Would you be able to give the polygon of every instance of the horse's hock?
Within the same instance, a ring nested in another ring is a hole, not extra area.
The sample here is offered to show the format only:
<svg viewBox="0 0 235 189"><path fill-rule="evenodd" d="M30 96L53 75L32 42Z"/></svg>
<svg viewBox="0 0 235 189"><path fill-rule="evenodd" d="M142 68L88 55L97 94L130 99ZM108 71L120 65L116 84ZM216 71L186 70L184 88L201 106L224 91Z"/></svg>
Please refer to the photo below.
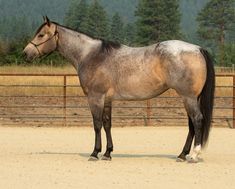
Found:
<svg viewBox="0 0 235 189"><path fill-rule="evenodd" d="M0 125L7 126L13 125L44 126L88 126L92 125L92 120L87 101L78 83L77 75L69 74L0 74L1 78L0 80L1 96L0 107L1 111L0 116ZM187 116L180 98L172 89L158 97L147 101L127 102L129 101L113 102L113 117L112 121L114 126L174 126L187 126ZM214 126L227 127L235 128L234 118L235 116L235 75L217 75L216 80L216 92L214 112L213 123ZM18 82L7 83L8 80ZM18 78L24 77L22 81Z"/></svg>

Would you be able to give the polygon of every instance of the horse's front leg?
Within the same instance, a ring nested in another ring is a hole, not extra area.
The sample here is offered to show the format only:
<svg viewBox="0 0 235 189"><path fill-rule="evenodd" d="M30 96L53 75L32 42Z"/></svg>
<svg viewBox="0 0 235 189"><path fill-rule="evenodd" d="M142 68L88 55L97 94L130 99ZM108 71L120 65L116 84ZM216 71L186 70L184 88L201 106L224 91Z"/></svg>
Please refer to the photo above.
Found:
<svg viewBox="0 0 235 189"><path fill-rule="evenodd" d="M101 152L102 146L101 136L102 120L104 105L104 96L106 95L98 94L90 94L92 95L88 95L88 101L93 118L93 122L95 133L95 143L94 150L91 155L89 159L90 161L94 161L98 160L98 153Z"/></svg>
<svg viewBox="0 0 235 189"><path fill-rule="evenodd" d="M105 104L103 114L103 124L104 130L105 128L107 142L106 151L103 156L102 159L103 160L111 160L111 155L110 155L113 150L113 145L111 133L111 129L112 123L111 119L112 111L112 103L110 102L105 102Z"/></svg>

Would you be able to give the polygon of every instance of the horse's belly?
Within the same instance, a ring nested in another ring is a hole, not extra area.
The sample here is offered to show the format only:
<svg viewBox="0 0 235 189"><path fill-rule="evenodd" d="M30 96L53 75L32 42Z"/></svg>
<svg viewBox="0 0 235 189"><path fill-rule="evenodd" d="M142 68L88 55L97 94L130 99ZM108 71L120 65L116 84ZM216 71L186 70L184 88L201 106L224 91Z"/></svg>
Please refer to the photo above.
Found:
<svg viewBox="0 0 235 189"><path fill-rule="evenodd" d="M129 93L115 94L113 97L114 100L127 100L131 101L140 100L145 100L153 98L161 94L167 90L166 88L165 90L163 90L153 93L146 94L138 93L132 94L134 93Z"/></svg>
<svg viewBox="0 0 235 189"><path fill-rule="evenodd" d="M128 81L126 84L118 87L115 92L113 98L119 100L143 100L152 98L157 96L161 94L167 90L168 89L166 85L162 83L153 83L149 82L131 83L129 86Z"/></svg>

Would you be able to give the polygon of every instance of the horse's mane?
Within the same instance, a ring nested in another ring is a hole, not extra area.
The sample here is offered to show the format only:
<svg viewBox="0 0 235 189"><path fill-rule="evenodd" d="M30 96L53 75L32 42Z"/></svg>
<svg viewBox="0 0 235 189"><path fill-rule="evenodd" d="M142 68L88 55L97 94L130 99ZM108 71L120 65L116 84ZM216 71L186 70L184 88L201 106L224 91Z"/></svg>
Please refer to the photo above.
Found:
<svg viewBox="0 0 235 189"><path fill-rule="evenodd" d="M119 49L121 46L121 44L117 42L111 41L101 38L94 37L91 35L79 30L75 30L69 27L61 25L55 22L51 22L59 26L73 31L76 32L83 34L91 38L96 40L100 40L102 42L101 49L102 52L106 52L106 53L110 52L114 49ZM44 25L43 25L39 28L41 29ZM41 30L37 29L39 30L38 32Z"/></svg>
<svg viewBox="0 0 235 189"><path fill-rule="evenodd" d="M121 46L121 44L117 42L109 41L103 39L99 39L102 41L102 48L101 48L103 52L109 52L113 49L119 49Z"/></svg>

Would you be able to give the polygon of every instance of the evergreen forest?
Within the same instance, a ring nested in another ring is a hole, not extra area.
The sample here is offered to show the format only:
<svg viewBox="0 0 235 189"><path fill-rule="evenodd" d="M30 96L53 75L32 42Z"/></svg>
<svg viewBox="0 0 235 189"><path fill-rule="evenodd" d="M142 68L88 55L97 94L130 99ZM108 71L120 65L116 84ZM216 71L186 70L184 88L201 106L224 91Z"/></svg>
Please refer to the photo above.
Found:
<svg viewBox="0 0 235 189"><path fill-rule="evenodd" d="M200 45L209 50L216 60L218 66L232 66L235 62L235 0L170 0L166 1L162 0L52 0L48 1L42 0L0 0L0 65L11 64L27 64L21 56L22 49L32 36L36 30L43 22L42 17L46 14L51 20L96 37L117 42L131 46L142 46L165 40L178 39ZM62 58L55 53L39 63L43 64L48 64L53 60L56 65L65 64Z"/></svg>

